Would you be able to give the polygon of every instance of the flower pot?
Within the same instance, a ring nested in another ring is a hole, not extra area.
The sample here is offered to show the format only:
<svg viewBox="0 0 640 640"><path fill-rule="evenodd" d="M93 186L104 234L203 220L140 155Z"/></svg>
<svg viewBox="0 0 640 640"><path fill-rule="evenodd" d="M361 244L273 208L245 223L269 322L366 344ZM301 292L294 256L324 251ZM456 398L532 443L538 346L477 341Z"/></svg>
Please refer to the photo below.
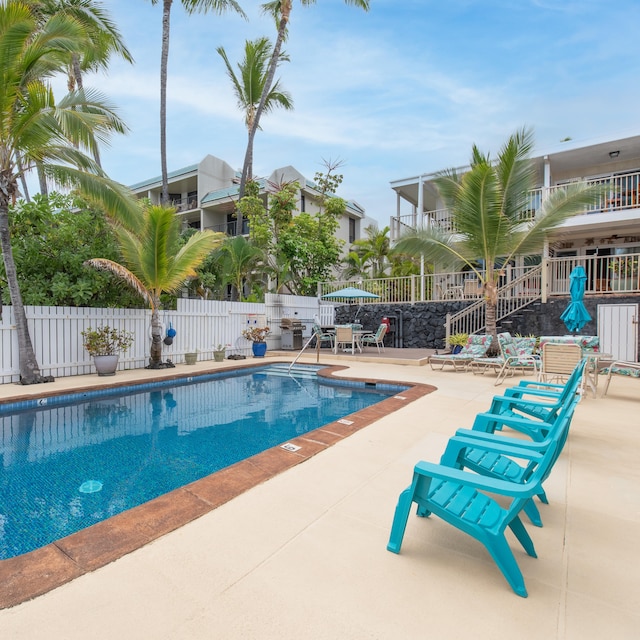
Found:
<svg viewBox="0 0 640 640"><path fill-rule="evenodd" d="M185 353L185 363L188 365L195 365L197 361L197 353Z"/></svg>
<svg viewBox="0 0 640 640"><path fill-rule="evenodd" d="M451 349L451 353L453 354L457 354L462 350L462 346L460 345L453 345Z"/></svg>
<svg viewBox="0 0 640 640"><path fill-rule="evenodd" d="M267 350L267 342L252 342L252 350L254 357L264 357Z"/></svg>
<svg viewBox="0 0 640 640"><path fill-rule="evenodd" d="M225 350L221 350L217 351L213 352L215 362L221 362L224 360L225 354Z"/></svg>
<svg viewBox="0 0 640 640"><path fill-rule="evenodd" d="M94 356L94 365L99 376L111 376L115 375L119 359L119 355L106 355Z"/></svg>

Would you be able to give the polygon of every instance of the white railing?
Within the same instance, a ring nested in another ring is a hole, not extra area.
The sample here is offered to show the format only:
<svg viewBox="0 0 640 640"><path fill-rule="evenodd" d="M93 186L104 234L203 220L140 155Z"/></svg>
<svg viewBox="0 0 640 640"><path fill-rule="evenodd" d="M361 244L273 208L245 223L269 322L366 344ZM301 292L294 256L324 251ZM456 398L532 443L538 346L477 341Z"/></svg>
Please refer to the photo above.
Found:
<svg viewBox="0 0 640 640"><path fill-rule="evenodd" d="M609 212L627 209L640 208L640 172L632 172L613 176L609 175L576 182L591 185L605 185L605 192L598 198L594 204L586 208L583 214L591 214L595 212ZM440 209L427 212L391 217L392 240L397 240L404 232L418 230L432 226L436 226L443 230L455 232L450 210L446 209ZM561 184L543 188L538 188L530 191L528 205L522 212L522 220L531 219L542 204L545 198L552 193L565 188L567 184Z"/></svg>
<svg viewBox="0 0 640 640"><path fill-rule="evenodd" d="M613 294L628 293L635 294L640 293L640 253L634 254L623 254L608 256L583 256L548 259L547 263L549 287L548 291L549 295L569 295L570 274L575 266L582 266L586 272L585 294Z"/></svg>
<svg viewBox="0 0 640 640"><path fill-rule="evenodd" d="M318 316L323 324L333 324L333 305L321 303L315 298L286 295L267 294L265 303L249 303L179 299L176 311L162 311L163 338L170 324L177 332L172 344L163 346L163 358L177 364L184 362L184 353L197 351L200 360L213 360L213 349L219 344L224 345L227 354L251 355L251 343L242 337L242 330L250 326L269 326L272 334L266 339L270 348L279 348L282 317L298 318L305 326L305 335L310 335L314 316ZM132 348L120 355L119 369L143 368L148 362L150 339L150 311L145 309L124 309L26 306L26 311L30 335L42 374L57 377L94 373L94 367L91 358L84 348L81 332L90 326L95 327L106 325L132 332L134 336ZM0 322L0 383L18 382L19 378L18 339L12 307L3 307Z"/></svg>
<svg viewBox="0 0 640 640"><path fill-rule="evenodd" d="M524 268L516 278L505 280L498 290L498 301L496 311L496 322L503 319L541 297L541 286L542 266ZM445 338L448 345L450 335L457 333L465 333L469 334L478 333L484 330L486 326L486 305L485 300L481 299L455 314L447 314L445 325Z"/></svg>

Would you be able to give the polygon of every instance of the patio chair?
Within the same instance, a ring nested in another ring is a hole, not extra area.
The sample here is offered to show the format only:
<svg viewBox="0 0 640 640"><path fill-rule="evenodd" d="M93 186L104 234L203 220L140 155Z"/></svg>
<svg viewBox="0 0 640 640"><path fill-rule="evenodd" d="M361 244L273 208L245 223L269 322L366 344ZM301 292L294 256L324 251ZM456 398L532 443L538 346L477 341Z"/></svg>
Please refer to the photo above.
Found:
<svg viewBox="0 0 640 640"><path fill-rule="evenodd" d="M612 376L613 375L622 375L636 378L640 378L640 362L635 362L615 361L610 366L603 369L602 373L606 375L606 380L603 392L604 397L607 393Z"/></svg>
<svg viewBox="0 0 640 640"><path fill-rule="evenodd" d="M482 373L492 368L497 374L495 386L500 385L508 375L513 375L517 371L524 373L531 372L538 373L539 358L534 354L536 343L536 339L532 337L513 338L509 332L498 333L498 343L502 354L497 357L475 359L471 364L471 369L475 374L478 370Z"/></svg>
<svg viewBox="0 0 640 640"><path fill-rule="evenodd" d="M481 296L482 290L480 286L480 281L476 278L469 278L464 281L464 287L463 292L464 298L477 298Z"/></svg>
<svg viewBox="0 0 640 640"><path fill-rule="evenodd" d="M576 366L582 358L582 347L578 344L566 344L560 343L548 342L543 345L541 367L539 373L539 381L562 380L570 376Z"/></svg>
<svg viewBox="0 0 640 640"><path fill-rule="evenodd" d="M429 357L429 363L432 370L437 370L433 364L440 364L439 370L443 370L446 365L452 366L455 371L465 370L468 364L477 358L484 356L492 341L492 336L488 334L478 334L469 336L466 344L458 354L434 354Z"/></svg>
<svg viewBox="0 0 640 640"><path fill-rule="evenodd" d="M339 347L342 345L344 349L350 348L353 356L357 343L356 336L352 325L336 325L335 330L334 352L337 353Z"/></svg>
<svg viewBox="0 0 640 640"><path fill-rule="evenodd" d="M581 388L586 362L583 358L578 364L564 385L531 381L521 381L518 386L511 387L505 390L504 396L495 396L487 414L501 417L521 417L548 422L554 420L564 404L573 398L580 399ZM491 430L499 428L497 418ZM540 431L539 427L536 432Z"/></svg>
<svg viewBox="0 0 640 640"><path fill-rule="evenodd" d="M417 516L427 517L433 514L476 539L484 545L516 594L527 598L524 579L505 536L505 531L508 526L529 556L536 557L534 546L519 516L529 499L541 492L542 481L546 479L551 470L561 439L550 444L543 454L520 447L512 449L500 444L500 452L514 455L532 465L522 484L486 477L470 472L423 461L416 464L411 485L401 493L396 508L387 549L395 553L400 551L412 502L417 503ZM488 493L501 496L500 503Z"/></svg>
<svg viewBox="0 0 640 640"><path fill-rule="evenodd" d="M378 350L378 353L380 353L380 346L384 352L384 342L383 342L388 326L384 323L379 325L378 329L375 333L365 334L360 338L360 342L363 347L367 344L375 344Z"/></svg>
<svg viewBox="0 0 640 640"><path fill-rule="evenodd" d="M334 333L324 332L318 323L313 323L313 333L320 346L324 343L328 342L331 348L333 349Z"/></svg>
<svg viewBox="0 0 640 640"><path fill-rule="evenodd" d="M556 459L562 450L579 396L575 395L566 399L544 438L538 441L527 441L493 433L488 433L473 430L459 429L450 441L440 462L444 465L462 469L467 468L482 475L518 483L524 483L532 469L531 463L522 464L516 455L509 455L507 448L513 453L518 447L542 453L560 438L560 444L556 451ZM531 498L525 505L523 509L533 524L542 527L542 520L537 507ZM502 418L502 425L513 426L520 431L521 418L517 426L506 416ZM546 492L542 489L538 496L541 502L548 504ZM500 443L506 447L504 451L499 449ZM491 444L494 448L488 448L486 444Z"/></svg>

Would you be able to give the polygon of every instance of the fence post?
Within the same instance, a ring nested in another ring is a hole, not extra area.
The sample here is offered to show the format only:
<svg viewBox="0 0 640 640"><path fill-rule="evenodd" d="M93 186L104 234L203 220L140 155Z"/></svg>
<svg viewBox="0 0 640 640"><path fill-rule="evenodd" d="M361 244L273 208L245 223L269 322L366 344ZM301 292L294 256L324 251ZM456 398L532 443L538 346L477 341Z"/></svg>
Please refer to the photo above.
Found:
<svg viewBox="0 0 640 640"><path fill-rule="evenodd" d="M549 276L549 272L551 265L549 259L543 256L541 264L541 302L546 304L548 297Z"/></svg>
<svg viewBox="0 0 640 640"><path fill-rule="evenodd" d="M451 319L452 313L448 312L445 317L445 348L450 348L449 339L450 339L451 331Z"/></svg>

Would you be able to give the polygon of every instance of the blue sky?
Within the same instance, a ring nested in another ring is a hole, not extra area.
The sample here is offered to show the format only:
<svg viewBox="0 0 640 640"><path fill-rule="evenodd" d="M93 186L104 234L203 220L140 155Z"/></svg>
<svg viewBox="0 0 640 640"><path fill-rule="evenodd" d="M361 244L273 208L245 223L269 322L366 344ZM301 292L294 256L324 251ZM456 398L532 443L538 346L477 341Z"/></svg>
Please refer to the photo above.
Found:
<svg viewBox="0 0 640 640"><path fill-rule="evenodd" d="M292 60L280 67L278 75L295 102L295 111L277 111L263 118L254 153L254 171L260 178L289 163L311 179L324 159L343 160L341 196L358 201L382 227L397 210L390 181L467 163L473 143L494 155L512 132L525 125L533 128L540 153L640 133L638 109L640 102L640 3L636 0L467 0L372 0L368 13L337 0L319 0L308 8L294 1L286 50ZM240 61L245 40L267 35L275 41L275 25L260 13L260 1L239 0L250 21L231 14L186 15L179 0L174 0L169 62L168 143L169 171L198 162L209 152L240 169L246 146L246 129L216 47L224 46L231 61ZM159 174L159 72L162 2L154 6L147 0L103 0L136 60L134 67L114 59L108 73L85 81L106 93L130 128L129 135L116 137L102 155L105 169L115 179L129 185Z"/></svg>

